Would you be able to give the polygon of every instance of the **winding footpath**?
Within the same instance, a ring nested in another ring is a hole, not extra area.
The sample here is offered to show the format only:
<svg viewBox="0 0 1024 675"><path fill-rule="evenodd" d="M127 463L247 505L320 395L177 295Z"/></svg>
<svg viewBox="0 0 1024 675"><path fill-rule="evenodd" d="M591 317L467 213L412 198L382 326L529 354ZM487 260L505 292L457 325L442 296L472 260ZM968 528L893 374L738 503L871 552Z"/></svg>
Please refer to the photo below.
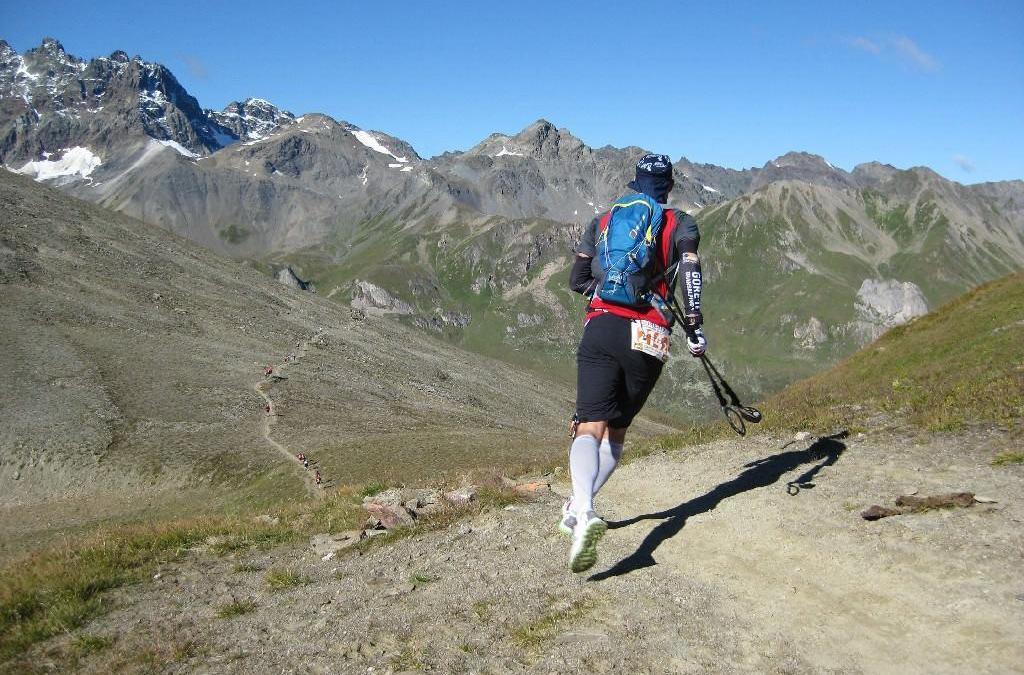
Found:
<svg viewBox="0 0 1024 675"><path fill-rule="evenodd" d="M297 457L297 453L294 453L271 437L271 428L277 419L277 406L269 394L274 382L274 376L279 376L288 366L293 365L303 358L309 347L324 331L320 330L310 338L300 343L293 358L287 359L281 364L272 364L273 375L264 377L253 385L253 389L264 399L266 412L263 417L262 426L262 436L269 444L290 462L298 466L308 492L314 497L323 498L324 494L323 486L316 484L312 471L303 468Z"/></svg>

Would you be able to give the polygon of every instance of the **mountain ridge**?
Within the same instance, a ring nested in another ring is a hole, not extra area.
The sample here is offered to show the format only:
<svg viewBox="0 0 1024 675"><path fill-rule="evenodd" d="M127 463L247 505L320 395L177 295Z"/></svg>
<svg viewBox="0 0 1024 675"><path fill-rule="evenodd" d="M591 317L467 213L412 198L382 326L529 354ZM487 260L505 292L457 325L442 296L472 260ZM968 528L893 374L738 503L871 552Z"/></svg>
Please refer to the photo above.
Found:
<svg viewBox="0 0 1024 675"><path fill-rule="evenodd" d="M567 292L563 282L580 229L626 191L640 148L593 147L542 117L513 134L492 134L467 150L423 160L406 141L313 112L297 117L257 98L227 106L238 119L250 117L254 136L212 151L193 140L195 125L176 125L172 96L146 116L156 96L152 87L127 87L120 101L131 109L132 133L104 131L100 120L86 127L48 111L42 125L23 124L7 113L19 102L3 92L19 90L18 64L9 53L0 72L0 160L48 180L72 194L167 228L220 253L251 260L270 275L287 264L335 301L364 303L373 298L403 310L393 316L490 355L569 373L581 299ZM721 354L729 365L744 368L754 393L766 392L850 352L890 324L1024 263L1024 180L964 187L925 168L902 170L877 162L864 162L848 172L812 153L794 150L755 168L736 170L679 159L670 205L698 215L703 237L709 329L729 339ZM677 406L693 388L691 370L677 362L667 368L664 402ZM22 167L10 149L12 137L23 147L47 148ZM80 144L92 139L112 144L102 159ZM145 130L159 109L166 121L155 138ZM694 410L702 408L711 392L694 393Z"/></svg>

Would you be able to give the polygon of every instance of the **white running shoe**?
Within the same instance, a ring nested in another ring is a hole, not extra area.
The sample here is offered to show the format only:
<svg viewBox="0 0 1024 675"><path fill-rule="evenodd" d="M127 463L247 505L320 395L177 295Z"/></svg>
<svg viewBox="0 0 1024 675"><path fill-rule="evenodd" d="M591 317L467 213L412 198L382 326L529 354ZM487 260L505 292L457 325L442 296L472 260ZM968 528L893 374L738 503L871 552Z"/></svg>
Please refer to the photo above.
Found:
<svg viewBox="0 0 1024 675"><path fill-rule="evenodd" d="M588 511L584 514L580 514L573 532L573 542L570 551L570 568L572 572L577 573L585 571L594 565L597 559L597 543L605 533L608 525L593 511Z"/></svg>
<svg viewBox="0 0 1024 675"><path fill-rule="evenodd" d="M577 519L576 515L572 508L573 500L571 496L563 503L562 510L562 516L559 525L559 531L572 538Z"/></svg>

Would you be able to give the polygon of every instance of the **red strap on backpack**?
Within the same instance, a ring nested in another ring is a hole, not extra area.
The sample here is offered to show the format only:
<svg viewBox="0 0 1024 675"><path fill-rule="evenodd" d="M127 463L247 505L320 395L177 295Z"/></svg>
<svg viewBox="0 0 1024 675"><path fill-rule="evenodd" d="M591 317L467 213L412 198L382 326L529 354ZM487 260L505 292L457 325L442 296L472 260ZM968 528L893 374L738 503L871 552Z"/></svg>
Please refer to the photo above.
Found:
<svg viewBox="0 0 1024 675"><path fill-rule="evenodd" d="M666 209L662 212L665 219L665 224L661 231L660 264L666 267L670 258L671 247L674 236L674 231L677 223L674 209Z"/></svg>
<svg viewBox="0 0 1024 675"><path fill-rule="evenodd" d="M644 319L663 326L668 326L657 310L652 307L641 310L605 302L598 297L593 297L587 309L587 321L604 313L608 313L630 319ZM663 216L665 220L663 228L659 234L660 240L655 258L659 266L663 268L667 266L671 254L674 237L674 231L678 223L675 212L665 208ZM599 218L599 227L601 232L606 232L611 216L611 211ZM661 278L655 285L658 293L664 296L667 290L667 279Z"/></svg>

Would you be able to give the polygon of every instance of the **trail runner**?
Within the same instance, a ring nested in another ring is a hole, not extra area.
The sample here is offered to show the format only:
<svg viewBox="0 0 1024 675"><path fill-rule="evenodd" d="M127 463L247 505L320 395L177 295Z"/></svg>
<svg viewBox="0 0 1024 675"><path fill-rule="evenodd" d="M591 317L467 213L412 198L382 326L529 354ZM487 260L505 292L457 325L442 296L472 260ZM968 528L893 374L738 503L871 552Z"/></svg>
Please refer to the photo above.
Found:
<svg viewBox="0 0 1024 675"><path fill-rule="evenodd" d="M634 179L627 186L636 192L617 201L610 211L595 218L583 232L570 277L570 289L589 297L584 331L577 353L577 402L569 461L573 493L563 506L560 530L572 537L569 568L574 572L586 571L596 563L598 542L608 527L595 511L594 497L616 468L622 452L626 432L650 394L667 359L672 322L667 312L659 311L658 300L674 292L677 279L683 280L684 331L688 350L695 358L703 354L707 344L701 328L702 318L700 309L701 271L697 250L700 237L697 224L691 216L675 209L661 208L673 187L672 164L666 155L647 154L638 161ZM631 287L642 300L628 305L601 298L615 295L606 281L618 279L616 264L625 257L610 254L613 236L639 235L654 259L634 278L641 280ZM628 222L629 212L647 217L639 222L646 228L661 219L657 236L645 238L639 228L626 223L624 235L622 223ZM645 288L658 295L647 297Z"/></svg>

